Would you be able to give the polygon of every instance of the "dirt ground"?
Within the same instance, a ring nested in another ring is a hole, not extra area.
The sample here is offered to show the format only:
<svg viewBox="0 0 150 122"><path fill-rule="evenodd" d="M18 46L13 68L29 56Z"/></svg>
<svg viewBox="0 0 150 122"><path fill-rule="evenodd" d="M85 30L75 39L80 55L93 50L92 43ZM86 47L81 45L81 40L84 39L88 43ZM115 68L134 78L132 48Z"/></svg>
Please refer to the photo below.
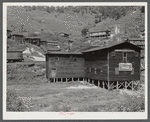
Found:
<svg viewBox="0 0 150 122"><path fill-rule="evenodd" d="M8 90L13 90L16 92L20 99L22 99L27 107L30 107L32 111L57 112L62 112L60 111L69 112L116 112L120 110L119 105L128 100L130 96L133 100L133 96L137 98L144 94L144 90L138 91L137 92L129 90L117 90L109 91L93 85L86 83L84 84L78 81L76 82L59 82L55 83L39 82L33 81L35 82L29 82L25 83L25 82L20 83L16 82L10 82L6 85Z"/></svg>

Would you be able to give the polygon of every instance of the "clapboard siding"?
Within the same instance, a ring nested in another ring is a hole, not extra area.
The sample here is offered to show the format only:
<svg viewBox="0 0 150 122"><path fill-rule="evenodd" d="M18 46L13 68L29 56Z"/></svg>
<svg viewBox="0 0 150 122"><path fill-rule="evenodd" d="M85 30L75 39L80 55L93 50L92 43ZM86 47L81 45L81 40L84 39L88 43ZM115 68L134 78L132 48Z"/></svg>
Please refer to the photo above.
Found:
<svg viewBox="0 0 150 122"><path fill-rule="evenodd" d="M84 54L85 62L85 68L86 76L85 74L86 78L88 78L98 80L107 80L108 62L107 64L107 53L104 49L102 52L97 51L93 53L94 52L90 53L86 53ZM89 68L91 68L91 72L90 70Z"/></svg>
<svg viewBox="0 0 150 122"><path fill-rule="evenodd" d="M49 66L48 71L49 69L49 74L46 75L49 75L49 78L52 78L52 74L51 72L53 68L56 68L56 78L64 78L85 77L84 67L85 65L84 59L82 55L51 55L47 56L49 57ZM54 58L58 58L58 62L56 59ZM75 61L72 59L76 59Z"/></svg>
<svg viewBox="0 0 150 122"><path fill-rule="evenodd" d="M112 81L130 80L139 80L140 78L140 51L135 49L135 48L128 47L128 49L126 45L125 46L121 46L121 48L127 50L131 50L131 49L135 51L133 52L126 52L127 54L127 62L125 63L132 63L132 66L134 70L134 74L131 73L131 71L119 71L119 74L115 74L115 68L119 68L119 63L124 63L123 60L123 52L116 52L115 51L116 48L117 50L117 47L112 49L110 49L109 58L109 80ZM134 56L137 54L134 52L138 52L139 53L138 57ZM115 56L112 55L112 52L114 52L116 53L115 54Z"/></svg>

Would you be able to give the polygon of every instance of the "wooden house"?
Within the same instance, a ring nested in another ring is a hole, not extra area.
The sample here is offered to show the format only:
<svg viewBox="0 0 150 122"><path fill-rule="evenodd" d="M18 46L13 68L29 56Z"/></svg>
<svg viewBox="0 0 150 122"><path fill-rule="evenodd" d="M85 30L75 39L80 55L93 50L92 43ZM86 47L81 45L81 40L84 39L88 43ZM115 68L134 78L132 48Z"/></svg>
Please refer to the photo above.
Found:
<svg viewBox="0 0 150 122"><path fill-rule="evenodd" d="M84 78L85 76L84 67L85 63L84 65L84 59L82 53L78 52L71 52L73 53L65 52L50 52L52 53L47 53L46 56L46 75L47 79L55 82L55 81L59 80L64 81L68 81L69 79L74 80L74 78Z"/></svg>
<svg viewBox="0 0 150 122"><path fill-rule="evenodd" d="M91 82L100 86L110 89L112 89L116 87L118 90L120 87L127 88L131 88L133 89L138 86L140 78L140 50L141 48L126 41L122 42L119 42L115 41L117 42L112 42L101 46L96 48L92 48L92 49L82 51L85 61L85 78L87 78L87 81Z"/></svg>
<svg viewBox="0 0 150 122"><path fill-rule="evenodd" d="M109 35L110 37L110 31L106 30L107 31L100 31L94 32L96 31L92 32L89 32L88 34L90 38L100 38L98 37L107 38Z"/></svg>
<svg viewBox="0 0 150 122"><path fill-rule="evenodd" d="M11 30L7 30L7 39L10 39L11 37L12 30L11 32Z"/></svg>
<svg viewBox="0 0 150 122"><path fill-rule="evenodd" d="M13 34L11 38L12 38L12 40L16 41L14 42L24 43L24 36L22 35L17 34Z"/></svg>
<svg viewBox="0 0 150 122"><path fill-rule="evenodd" d="M41 39L36 37L26 37L25 39L25 43L29 43L35 45L40 46L40 43Z"/></svg>
<svg viewBox="0 0 150 122"><path fill-rule="evenodd" d="M42 45L46 46L47 45L47 41L40 41L40 45Z"/></svg>
<svg viewBox="0 0 150 122"><path fill-rule="evenodd" d="M62 37L69 37L69 34L67 33L62 32L58 34Z"/></svg>
<svg viewBox="0 0 150 122"><path fill-rule="evenodd" d="M58 45L58 41L47 41L47 44L52 45Z"/></svg>

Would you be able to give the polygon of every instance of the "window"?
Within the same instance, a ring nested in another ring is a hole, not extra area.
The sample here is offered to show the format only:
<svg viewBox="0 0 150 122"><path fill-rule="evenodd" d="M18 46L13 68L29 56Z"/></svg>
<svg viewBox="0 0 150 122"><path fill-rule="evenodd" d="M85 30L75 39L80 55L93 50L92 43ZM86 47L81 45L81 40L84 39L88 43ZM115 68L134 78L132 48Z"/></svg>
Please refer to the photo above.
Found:
<svg viewBox="0 0 150 122"><path fill-rule="evenodd" d="M56 70L56 68L52 68L52 70Z"/></svg>
<svg viewBox="0 0 150 122"><path fill-rule="evenodd" d="M115 51L114 51L110 54L113 56L115 56Z"/></svg>
<svg viewBox="0 0 150 122"><path fill-rule="evenodd" d="M96 69L95 67L94 74L97 74Z"/></svg>
<svg viewBox="0 0 150 122"><path fill-rule="evenodd" d="M123 52L123 62L126 63L127 61L127 53L125 52Z"/></svg>
<svg viewBox="0 0 150 122"><path fill-rule="evenodd" d="M91 68L89 68L89 72L91 72Z"/></svg>
<svg viewBox="0 0 150 122"><path fill-rule="evenodd" d="M57 57L55 57L55 61L59 61L59 58Z"/></svg>
<svg viewBox="0 0 150 122"><path fill-rule="evenodd" d="M137 52L135 52L135 57L138 57L139 53Z"/></svg>
<svg viewBox="0 0 150 122"><path fill-rule="evenodd" d="M77 61L77 59L75 58L73 58L73 61Z"/></svg>

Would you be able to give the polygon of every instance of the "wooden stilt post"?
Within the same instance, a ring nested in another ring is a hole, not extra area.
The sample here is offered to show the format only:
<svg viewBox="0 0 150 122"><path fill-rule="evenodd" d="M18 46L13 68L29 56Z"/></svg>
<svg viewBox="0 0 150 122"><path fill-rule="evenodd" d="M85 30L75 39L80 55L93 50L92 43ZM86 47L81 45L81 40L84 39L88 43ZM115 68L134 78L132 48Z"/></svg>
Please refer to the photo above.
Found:
<svg viewBox="0 0 150 122"><path fill-rule="evenodd" d="M110 90L110 82L108 81L107 87L108 85L108 90Z"/></svg>
<svg viewBox="0 0 150 122"><path fill-rule="evenodd" d="M131 81L132 83L132 91L134 89L133 86L133 81Z"/></svg>
<svg viewBox="0 0 150 122"><path fill-rule="evenodd" d="M66 81L67 83L67 79L66 77Z"/></svg>
<svg viewBox="0 0 150 122"><path fill-rule="evenodd" d="M85 81L84 77L83 80L84 81Z"/></svg>
<svg viewBox="0 0 150 122"><path fill-rule="evenodd" d="M55 78L53 79L54 81L53 82L55 83Z"/></svg>
<svg viewBox="0 0 150 122"><path fill-rule="evenodd" d="M117 83L117 91L119 89L118 86L118 80Z"/></svg>
<svg viewBox="0 0 150 122"><path fill-rule="evenodd" d="M80 81L80 78L78 78L78 81Z"/></svg>
<svg viewBox="0 0 150 122"><path fill-rule="evenodd" d="M92 84L94 84L94 80L92 78Z"/></svg>
<svg viewBox="0 0 150 122"><path fill-rule="evenodd" d="M127 81L125 81L125 89L127 89Z"/></svg>
<svg viewBox="0 0 150 122"><path fill-rule="evenodd" d="M104 82L106 81L102 81L103 87L104 89L105 87L105 83Z"/></svg>
<svg viewBox="0 0 150 122"><path fill-rule="evenodd" d="M63 80L63 78L61 78L61 83Z"/></svg>
<svg viewBox="0 0 150 122"><path fill-rule="evenodd" d="M75 81L73 79L72 77L72 81Z"/></svg>
<svg viewBox="0 0 150 122"><path fill-rule="evenodd" d="M98 79L98 88L100 85L100 81Z"/></svg>

